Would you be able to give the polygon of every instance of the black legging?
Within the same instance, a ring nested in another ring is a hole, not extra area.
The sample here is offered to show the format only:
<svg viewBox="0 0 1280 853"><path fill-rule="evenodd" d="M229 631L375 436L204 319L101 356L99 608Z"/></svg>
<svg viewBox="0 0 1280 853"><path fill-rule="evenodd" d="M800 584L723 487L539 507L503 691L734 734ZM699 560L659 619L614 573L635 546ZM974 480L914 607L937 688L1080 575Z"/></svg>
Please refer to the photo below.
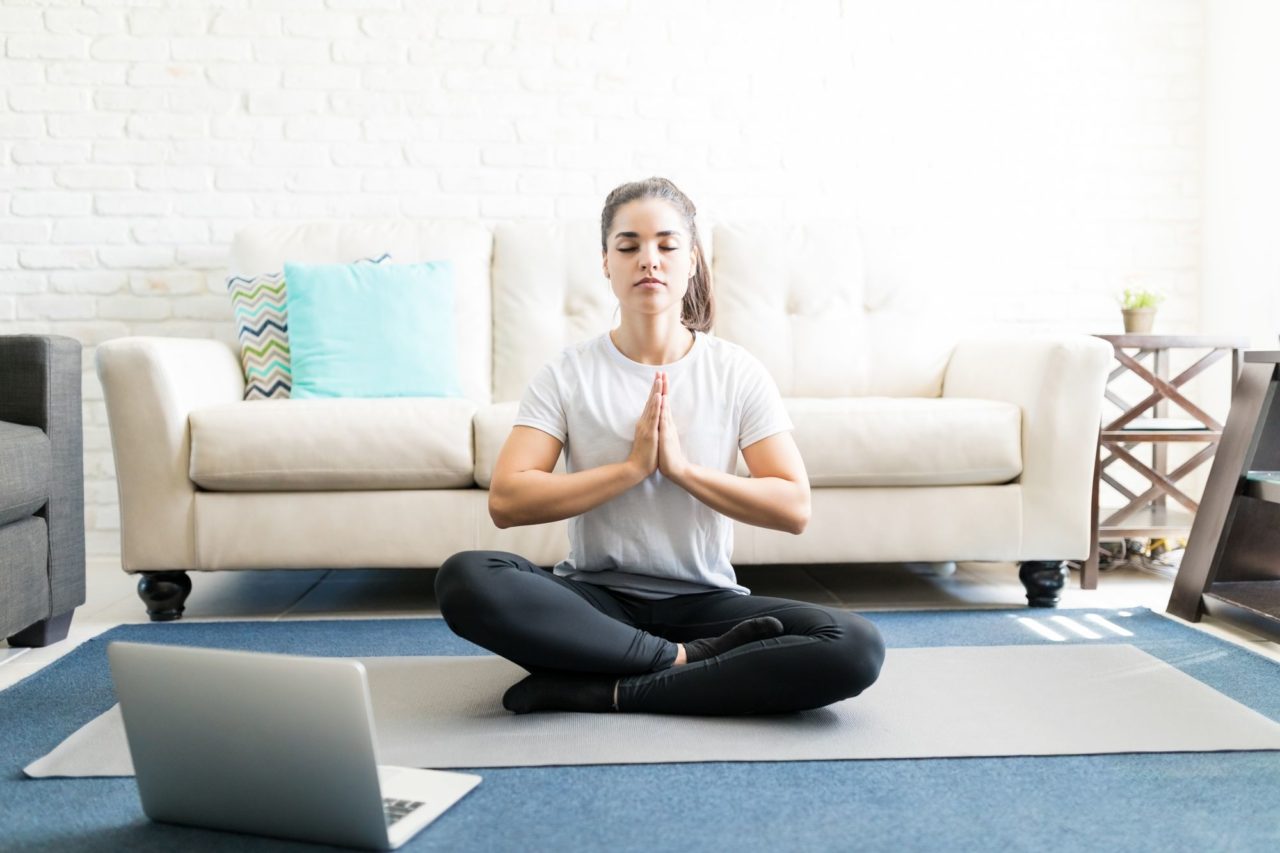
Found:
<svg viewBox="0 0 1280 853"><path fill-rule="evenodd" d="M884 643L875 625L859 615L803 602L717 590L656 600L643 599L558 576L511 552L467 551L453 555L440 567L434 584L444 621L459 635L531 671L568 671L623 676L618 683L618 710L636 712L717 715L787 712L817 708L861 693L877 679L884 657ZM721 635L747 618L771 614L784 624L783 636L751 642L709 659L676 667L677 643Z"/></svg>

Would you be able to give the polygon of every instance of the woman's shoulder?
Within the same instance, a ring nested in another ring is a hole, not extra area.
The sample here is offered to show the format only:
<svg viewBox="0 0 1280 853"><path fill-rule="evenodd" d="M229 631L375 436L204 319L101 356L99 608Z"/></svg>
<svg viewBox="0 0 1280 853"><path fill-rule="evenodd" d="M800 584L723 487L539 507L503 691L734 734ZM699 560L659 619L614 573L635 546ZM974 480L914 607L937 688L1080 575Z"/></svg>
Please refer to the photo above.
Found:
<svg viewBox="0 0 1280 853"><path fill-rule="evenodd" d="M557 353L541 365L540 371L559 374L580 369L583 364L602 357L603 353L602 346L603 334L563 346Z"/></svg>
<svg viewBox="0 0 1280 853"><path fill-rule="evenodd" d="M605 357L605 343L607 333L601 333L570 344L562 348L558 357L561 362L581 363L587 361Z"/></svg>
<svg viewBox="0 0 1280 853"><path fill-rule="evenodd" d="M744 346L735 342L707 333L701 333L708 355L718 363L739 371L752 371L764 367L759 359Z"/></svg>

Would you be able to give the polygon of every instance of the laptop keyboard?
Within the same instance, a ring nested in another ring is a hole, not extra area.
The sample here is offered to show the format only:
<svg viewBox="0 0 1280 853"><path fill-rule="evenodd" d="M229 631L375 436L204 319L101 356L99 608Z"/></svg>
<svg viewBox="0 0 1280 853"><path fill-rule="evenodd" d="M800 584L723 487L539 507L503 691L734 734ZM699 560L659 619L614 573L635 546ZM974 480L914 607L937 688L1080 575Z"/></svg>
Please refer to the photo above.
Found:
<svg viewBox="0 0 1280 853"><path fill-rule="evenodd" d="M387 825L390 826L425 803L424 802L389 798L383 798L384 811Z"/></svg>

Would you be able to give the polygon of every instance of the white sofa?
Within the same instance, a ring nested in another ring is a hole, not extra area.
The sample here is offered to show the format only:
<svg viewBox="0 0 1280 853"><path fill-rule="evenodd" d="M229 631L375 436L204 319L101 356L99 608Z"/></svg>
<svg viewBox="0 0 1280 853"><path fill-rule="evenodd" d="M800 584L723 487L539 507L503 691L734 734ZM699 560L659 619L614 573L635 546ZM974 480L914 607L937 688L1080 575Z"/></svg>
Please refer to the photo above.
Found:
<svg viewBox="0 0 1280 853"><path fill-rule="evenodd" d="M601 270L599 224L424 222L393 221L246 227L233 241L231 272L247 275L279 270L286 260L336 264L389 251L397 264L447 258L455 263L457 353L464 398L243 401L244 379L236 348L217 340L123 337L99 345L96 362L108 410L121 508L123 569L143 575L138 588L154 620L178 618L190 585L187 571L388 567L431 568L463 549L507 549L548 567L567 554L566 522L499 530L487 515L487 490L494 463L530 374L564 346L615 326L615 301ZM869 297L854 228L834 222L792 226L725 222L701 229L714 272L717 335L741 344L762 360L780 386L813 487L811 522L802 536L735 524L736 564L845 563L966 560L1019 562L1031 604L1053 606L1068 573L1061 561L1087 556L1093 465L1109 346L1087 335L965 337L964 330L930 331L886 300Z"/></svg>

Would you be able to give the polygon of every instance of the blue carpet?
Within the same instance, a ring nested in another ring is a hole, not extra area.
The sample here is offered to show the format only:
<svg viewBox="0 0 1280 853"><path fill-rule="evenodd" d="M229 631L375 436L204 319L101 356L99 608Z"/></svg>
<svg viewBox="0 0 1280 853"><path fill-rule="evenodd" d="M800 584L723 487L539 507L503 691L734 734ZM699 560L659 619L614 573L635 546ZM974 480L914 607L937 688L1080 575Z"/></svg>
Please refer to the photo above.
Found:
<svg viewBox="0 0 1280 853"><path fill-rule="evenodd" d="M1280 785L1280 752L1227 753L741 763L478 769L482 784L403 849L481 851L579 850L890 850L894 851L1099 850L1280 851L1280 823L1273 804ZM452 634L439 619L302 622L185 623L120 626L0 694L0 850L317 850L316 846L153 824L142 815L133 779L25 779L20 769L114 703L105 657L105 642L114 639L306 654L351 656L487 653ZM1136 635L1088 640L1071 636L1071 643L1131 643L1273 719L1280 720L1280 667L1266 659L1147 611L1056 611L1077 618L1091 612L1103 615ZM1028 616L1064 634L1045 611L869 612L891 647L1048 643L1016 620ZM938 725L946 725L946 708L938 708Z"/></svg>

